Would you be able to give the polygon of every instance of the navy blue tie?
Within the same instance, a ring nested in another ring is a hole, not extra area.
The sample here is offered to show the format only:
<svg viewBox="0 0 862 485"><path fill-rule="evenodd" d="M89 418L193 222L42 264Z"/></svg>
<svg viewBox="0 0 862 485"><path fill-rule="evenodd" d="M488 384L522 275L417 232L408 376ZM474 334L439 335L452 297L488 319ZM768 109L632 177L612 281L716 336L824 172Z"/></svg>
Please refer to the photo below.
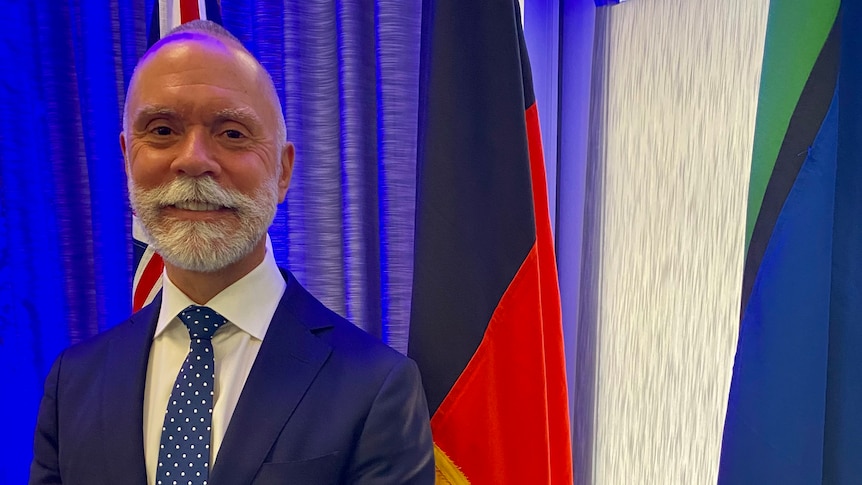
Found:
<svg viewBox="0 0 862 485"><path fill-rule="evenodd" d="M218 328L226 323L226 319L208 307L192 305L180 312L179 318L188 328L190 335L190 350L177 377L168 402L162 432L156 476L156 485L203 485L207 483L209 467L211 424L214 390L214 358L211 338Z"/></svg>

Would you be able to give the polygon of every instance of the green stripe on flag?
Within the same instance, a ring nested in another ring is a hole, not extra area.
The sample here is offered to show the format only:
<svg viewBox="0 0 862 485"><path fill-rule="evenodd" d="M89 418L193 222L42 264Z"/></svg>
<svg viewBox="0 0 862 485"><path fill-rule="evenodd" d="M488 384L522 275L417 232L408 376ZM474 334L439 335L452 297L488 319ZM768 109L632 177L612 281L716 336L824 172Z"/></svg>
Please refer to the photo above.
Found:
<svg viewBox="0 0 862 485"><path fill-rule="evenodd" d="M800 95L837 15L841 0L771 0L757 111L746 223L746 255L767 186L790 121Z"/></svg>

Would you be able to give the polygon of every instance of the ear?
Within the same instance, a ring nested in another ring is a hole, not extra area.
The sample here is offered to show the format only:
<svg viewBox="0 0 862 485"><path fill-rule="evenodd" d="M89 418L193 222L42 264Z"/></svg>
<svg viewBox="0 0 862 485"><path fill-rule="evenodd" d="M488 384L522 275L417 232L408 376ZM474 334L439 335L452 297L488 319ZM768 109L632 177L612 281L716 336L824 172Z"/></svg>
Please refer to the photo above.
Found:
<svg viewBox="0 0 862 485"><path fill-rule="evenodd" d="M292 175L295 157L295 148L293 144L288 141L282 150L281 157L281 175L278 181L279 193L279 203L283 202L285 199Z"/></svg>
<svg viewBox="0 0 862 485"><path fill-rule="evenodd" d="M119 140L121 151L123 157L125 170L126 175L129 176L130 174L129 160L127 158L127 152L126 150L127 146L124 132L121 132L119 136Z"/></svg>

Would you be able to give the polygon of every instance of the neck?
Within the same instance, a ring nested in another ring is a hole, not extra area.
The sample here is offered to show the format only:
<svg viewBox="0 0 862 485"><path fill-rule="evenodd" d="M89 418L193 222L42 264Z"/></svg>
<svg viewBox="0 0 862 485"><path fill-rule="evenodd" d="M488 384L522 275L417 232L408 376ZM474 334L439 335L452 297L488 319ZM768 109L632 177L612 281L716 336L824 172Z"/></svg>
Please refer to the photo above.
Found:
<svg viewBox="0 0 862 485"><path fill-rule="evenodd" d="M219 293L249 273L262 262L266 253L265 236L250 253L238 261L213 272L201 272L188 270L172 265L165 260L165 271L175 286L197 304L204 305Z"/></svg>

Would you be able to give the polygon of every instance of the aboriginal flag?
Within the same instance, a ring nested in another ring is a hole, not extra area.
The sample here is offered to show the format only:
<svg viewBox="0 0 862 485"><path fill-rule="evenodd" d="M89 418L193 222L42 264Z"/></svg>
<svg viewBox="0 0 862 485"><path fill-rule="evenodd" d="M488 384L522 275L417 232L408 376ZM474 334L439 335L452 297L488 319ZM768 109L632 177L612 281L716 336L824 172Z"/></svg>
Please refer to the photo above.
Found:
<svg viewBox="0 0 862 485"><path fill-rule="evenodd" d="M504 484L509 483L571 484L573 475L559 293L538 118L518 5L514 0L463 2L452 0L423 1L416 233L412 317L408 352L420 367L432 417L438 483Z"/></svg>
<svg viewBox="0 0 862 485"><path fill-rule="evenodd" d="M862 475L862 242L862 14L862 3L833 0L774 0L770 5L753 151L740 331L724 430L719 478L719 484L858 484Z"/></svg>

